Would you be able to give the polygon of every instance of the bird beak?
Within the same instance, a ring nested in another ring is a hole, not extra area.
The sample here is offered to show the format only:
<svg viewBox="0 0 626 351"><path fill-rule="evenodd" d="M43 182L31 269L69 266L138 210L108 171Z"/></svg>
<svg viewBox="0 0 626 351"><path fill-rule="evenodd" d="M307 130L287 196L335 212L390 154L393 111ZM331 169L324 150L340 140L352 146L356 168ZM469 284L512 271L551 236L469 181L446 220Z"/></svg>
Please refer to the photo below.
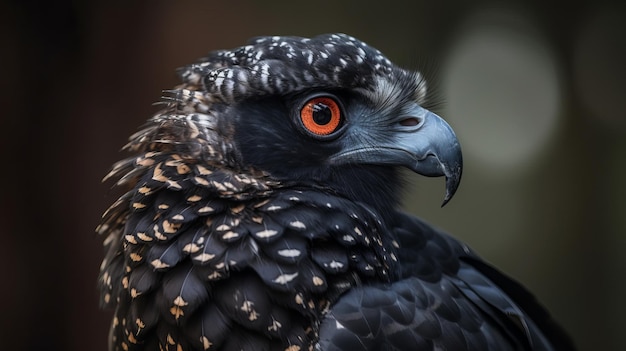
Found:
<svg viewBox="0 0 626 351"><path fill-rule="evenodd" d="M445 176L446 180L446 193L442 205L443 206L452 198L460 183L462 172L462 153L458 139L449 124L436 114L420 107L413 110L413 116L419 123L414 126L403 126L396 134L395 147L397 151L391 148L388 156L410 169L419 174L430 177Z"/></svg>
<svg viewBox="0 0 626 351"><path fill-rule="evenodd" d="M362 141L360 146L354 144L349 150L342 152L336 157L343 161L385 165L404 166L419 174L430 177L446 176L446 193L442 205L443 206L451 199L459 186L462 172L462 154L460 145L452 128L439 116L417 105L406 113L405 118L396 123L393 129L393 134L386 137L384 142L368 141ZM352 140L359 144L359 140L355 136Z"/></svg>

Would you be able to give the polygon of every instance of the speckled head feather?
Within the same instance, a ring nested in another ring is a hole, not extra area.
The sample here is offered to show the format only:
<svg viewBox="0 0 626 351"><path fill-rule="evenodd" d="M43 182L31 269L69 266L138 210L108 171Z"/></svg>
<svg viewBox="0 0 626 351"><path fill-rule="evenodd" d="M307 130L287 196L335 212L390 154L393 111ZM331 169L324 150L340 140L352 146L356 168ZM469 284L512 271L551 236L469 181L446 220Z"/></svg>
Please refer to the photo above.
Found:
<svg viewBox="0 0 626 351"><path fill-rule="evenodd" d="M401 81L408 86L400 86L396 89L404 94L409 92L415 100L420 101L425 97L426 87L419 73L406 71L395 66L380 51L353 37L343 34L329 34L311 38L273 36L254 38L248 45L232 50L215 51L201 62L186 67L179 71L185 84L201 87L213 99L230 103L249 97L259 97L272 94L285 94L305 89L324 88L362 89L372 92L376 91L378 80L383 84Z"/></svg>

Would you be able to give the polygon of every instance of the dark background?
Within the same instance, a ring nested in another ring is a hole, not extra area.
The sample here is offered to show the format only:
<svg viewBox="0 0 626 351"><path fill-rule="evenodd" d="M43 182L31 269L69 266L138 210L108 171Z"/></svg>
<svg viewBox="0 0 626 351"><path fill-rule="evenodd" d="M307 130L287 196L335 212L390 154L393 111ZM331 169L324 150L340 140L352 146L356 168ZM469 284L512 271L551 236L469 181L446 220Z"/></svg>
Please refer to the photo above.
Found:
<svg viewBox="0 0 626 351"><path fill-rule="evenodd" d="M174 68L193 62L213 49L239 47L251 36L275 34L308 36L330 32L345 32L372 44L401 66L417 68L425 61L432 70L446 70L445 60L451 56L468 18L478 11L504 11L510 15L498 24L507 29L507 18L520 18L531 24L532 40L541 42L558 74L557 121L544 142L518 167L484 165L478 149L468 149L463 184L452 203L440 210L444 181L411 178L411 190L405 196L406 208L462 238L489 260L531 288L568 330L582 350L620 349L626 312L625 254L626 238L626 78L624 73L626 21L624 7L608 1L504 1L500 2L452 0L436 1L317 1L313 2L240 0L227 3L207 1L54 2L18 1L0 3L1 132L0 225L0 347L4 350L104 350L111 311L99 311L96 279L102 254L101 239L93 232L101 214L118 194L100 181L112 163L125 155L118 152L130 134L157 110L153 105L163 90L178 84ZM458 123L450 119L463 144L481 135L484 121ZM441 114L446 117L446 89L441 89ZM526 123L524 132L532 137L534 123Z"/></svg>

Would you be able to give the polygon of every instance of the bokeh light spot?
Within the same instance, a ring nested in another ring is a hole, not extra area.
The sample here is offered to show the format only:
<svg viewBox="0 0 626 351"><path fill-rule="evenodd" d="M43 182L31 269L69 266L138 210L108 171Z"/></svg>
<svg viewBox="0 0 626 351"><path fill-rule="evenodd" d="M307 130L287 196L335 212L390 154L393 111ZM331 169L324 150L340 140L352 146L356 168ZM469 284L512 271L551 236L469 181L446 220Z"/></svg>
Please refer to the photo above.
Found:
<svg viewBox="0 0 626 351"><path fill-rule="evenodd" d="M457 39L453 45L445 67L443 84L446 97L445 115L451 122L461 141L466 157L478 161L485 172L494 175L508 176L527 166L529 161L540 154L555 129L560 107L560 84L554 57L532 24L519 14L502 10L498 11L491 10L474 13L460 29Z"/></svg>

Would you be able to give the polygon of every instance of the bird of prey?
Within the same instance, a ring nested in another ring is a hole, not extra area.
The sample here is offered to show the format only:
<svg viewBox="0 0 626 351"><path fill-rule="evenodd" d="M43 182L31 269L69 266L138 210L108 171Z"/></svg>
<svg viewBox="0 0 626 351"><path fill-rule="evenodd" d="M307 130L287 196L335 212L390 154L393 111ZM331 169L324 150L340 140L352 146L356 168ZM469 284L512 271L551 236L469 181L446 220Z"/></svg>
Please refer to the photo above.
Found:
<svg viewBox="0 0 626 351"><path fill-rule="evenodd" d="M131 137L126 147L132 156L117 163L107 176L126 192L106 211L97 231L104 236L105 255L99 279L102 306L115 308L110 334L110 350L321 350L572 350L569 338L530 293L477 256L467 245L399 209L402 167L426 176L444 176L446 187L444 205L458 188L462 170L461 148L450 125L424 107L427 90L423 75L397 67L376 49L346 34L330 34L309 38L287 36L259 37L234 50L219 50L179 70L182 84L164 93L162 109Z"/></svg>

